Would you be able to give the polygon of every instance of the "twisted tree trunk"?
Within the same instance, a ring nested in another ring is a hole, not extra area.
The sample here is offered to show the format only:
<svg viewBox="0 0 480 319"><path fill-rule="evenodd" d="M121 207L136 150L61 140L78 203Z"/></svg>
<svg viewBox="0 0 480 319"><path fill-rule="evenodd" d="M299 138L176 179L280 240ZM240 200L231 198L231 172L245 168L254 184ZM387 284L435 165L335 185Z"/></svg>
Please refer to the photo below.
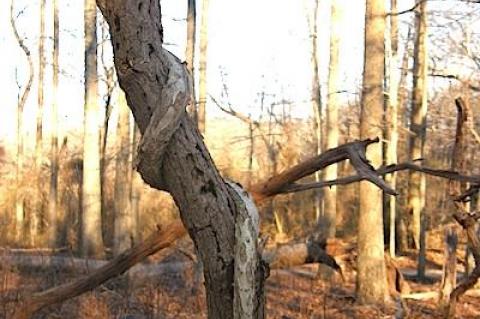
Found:
<svg viewBox="0 0 480 319"><path fill-rule="evenodd" d="M138 168L144 180L155 188L168 191L172 196L180 211L181 218L196 246L204 266L208 313L210 318L234 318L234 292L233 288L234 268L235 220L237 209L235 202L224 181L215 167L196 126L186 115L185 108L191 97L191 85L186 67L175 57L162 47L163 35L161 10L158 1L128 0L130 1L96 1L109 25L113 43L115 63L120 85L126 93L128 104L132 111L143 137L139 147ZM254 313L250 314L252 318L263 316L263 298L255 298ZM261 286L258 294L263 294Z"/></svg>

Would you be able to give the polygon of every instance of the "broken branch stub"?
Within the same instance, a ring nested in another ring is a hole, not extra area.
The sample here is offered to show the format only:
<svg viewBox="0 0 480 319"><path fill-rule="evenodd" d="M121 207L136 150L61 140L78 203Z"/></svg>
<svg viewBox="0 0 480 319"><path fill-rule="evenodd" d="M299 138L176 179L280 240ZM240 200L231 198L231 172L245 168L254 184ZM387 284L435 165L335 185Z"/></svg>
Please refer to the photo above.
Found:
<svg viewBox="0 0 480 319"><path fill-rule="evenodd" d="M465 203L456 201L455 203L456 211L453 215L454 219L460 224L466 233L475 262L475 267L471 274L465 279L451 292L449 301L444 310L444 318L455 318L456 304L458 300L464 293L475 285L480 276L480 240L475 229L476 221L473 214L468 213ZM467 146L465 130L465 126L468 125L470 115L470 106L461 98L457 98L455 102L457 109L457 123L452 162L452 170L459 170L461 171L465 169L465 147ZM454 199L462 196L462 192L465 186L458 182L451 181L449 186L450 195Z"/></svg>

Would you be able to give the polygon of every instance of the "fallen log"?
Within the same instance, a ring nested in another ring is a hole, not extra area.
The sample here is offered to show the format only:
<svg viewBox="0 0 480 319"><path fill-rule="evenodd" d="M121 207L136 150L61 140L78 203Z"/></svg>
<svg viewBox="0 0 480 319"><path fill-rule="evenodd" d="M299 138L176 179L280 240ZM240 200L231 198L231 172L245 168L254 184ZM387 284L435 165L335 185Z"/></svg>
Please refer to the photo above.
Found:
<svg viewBox="0 0 480 319"><path fill-rule="evenodd" d="M166 227L164 231L158 230L143 242L121 254L89 275L68 283L28 296L23 296L21 304L17 306L13 317L19 319L27 319L32 317L35 312L47 306L61 302L79 295L94 288L108 280L123 273L134 265L148 256L153 254L162 249L172 245L175 240L186 233L185 229L180 221L176 221Z"/></svg>

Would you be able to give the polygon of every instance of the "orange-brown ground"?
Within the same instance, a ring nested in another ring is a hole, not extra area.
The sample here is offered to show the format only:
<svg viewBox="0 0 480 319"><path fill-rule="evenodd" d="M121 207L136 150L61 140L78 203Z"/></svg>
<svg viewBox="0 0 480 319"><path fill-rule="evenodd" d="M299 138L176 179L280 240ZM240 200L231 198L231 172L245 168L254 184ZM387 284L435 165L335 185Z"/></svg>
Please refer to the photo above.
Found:
<svg viewBox="0 0 480 319"><path fill-rule="evenodd" d="M124 279L115 279L89 293L42 311L36 318L127 318L131 319L150 318L205 318L205 293L202 288L192 293L192 267L185 272L168 274L156 281L132 291L128 289ZM394 318L398 309L394 303L382 308L358 305L355 301L354 284L355 277L352 265L346 262L344 266L346 282L342 282L335 274L329 279L315 278L317 265L310 265L288 270L273 270L267 282L267 318ZM0 291L3 295L0 300L0 318L10 318L16 302L7 302L5 298L12 299L12 291L36 291L71 280L74 276L52 270L47 271L16 269L2 262L0 266ZM428 252L427 274L429 280L421 283L416 281L413 275L406 276L413 292L434 291L438 289L440 279L437 274L441 271L442 251L432 250ZM410 318L440 318L441 315L437 308L438 302L433 299L427 300L406 300L410 313ZM458 318L480 318L480 297L463 296L457 308ZM416 255L412 254L396 259L399 267L407 273L413 274L416 266ZM176 251L176 256L170 256L165 259L190 261Z"/></svg>

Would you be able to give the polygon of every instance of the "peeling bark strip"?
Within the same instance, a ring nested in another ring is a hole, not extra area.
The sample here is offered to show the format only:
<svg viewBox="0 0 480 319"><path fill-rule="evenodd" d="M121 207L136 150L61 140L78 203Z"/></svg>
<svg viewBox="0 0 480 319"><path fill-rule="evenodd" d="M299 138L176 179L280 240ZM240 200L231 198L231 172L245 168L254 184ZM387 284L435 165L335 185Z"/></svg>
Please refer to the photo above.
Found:
<svg viewBox="0 0 480 319"><path fill-rule="evenodd" d="M237 183L226 181L232 193L237 208L237 212L235 218L235 243L234 250L235 254L234 263L234 318L236 319L257 317L257 312L264 312L263 306L265 301L257 299L256 281L251 278L256 278L260 257L257 251L257 241L259 233L259 215L255 204L247 192Z"/></svg>

